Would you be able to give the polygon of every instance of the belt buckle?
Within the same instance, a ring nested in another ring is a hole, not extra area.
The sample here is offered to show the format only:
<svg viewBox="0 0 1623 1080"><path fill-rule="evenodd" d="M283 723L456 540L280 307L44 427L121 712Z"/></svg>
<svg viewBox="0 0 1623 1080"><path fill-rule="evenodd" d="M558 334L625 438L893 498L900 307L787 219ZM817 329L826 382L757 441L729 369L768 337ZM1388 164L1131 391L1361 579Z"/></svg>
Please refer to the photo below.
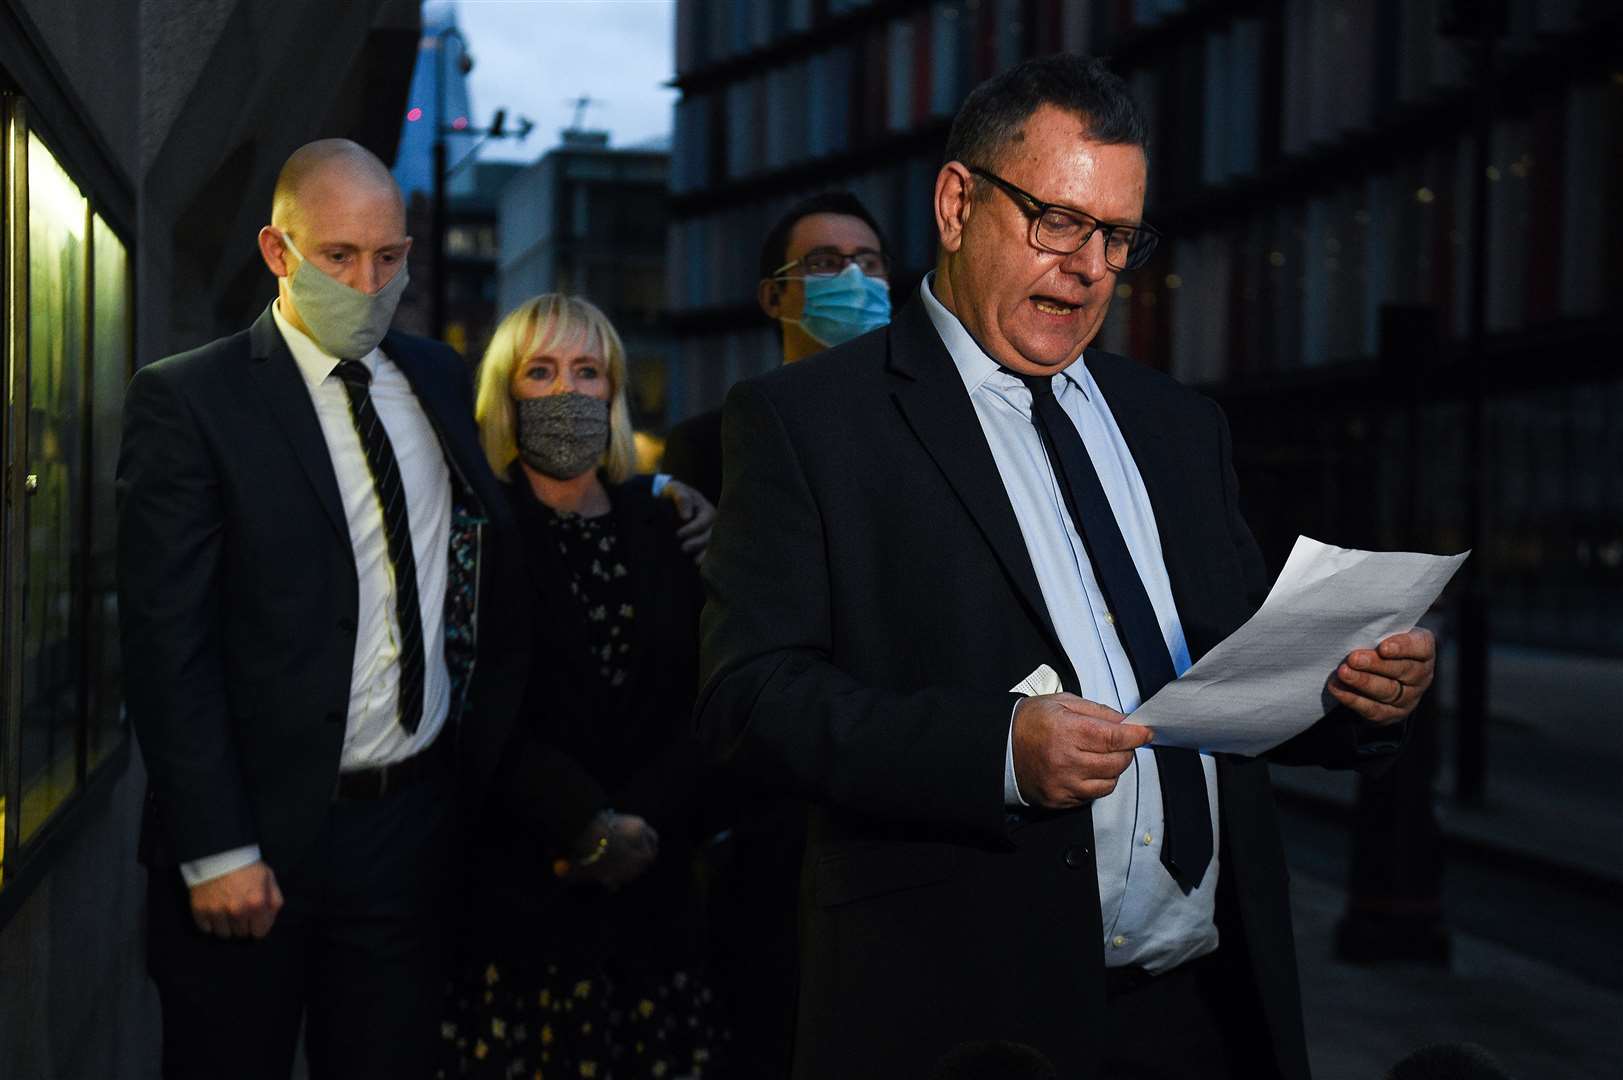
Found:
<svg viewBox="0 0 1623 1080"><path fill-rule="evenodd" d="M385 796L389 789L389 779L391 771L396 767L392 765L383 765L378 768L378 786L376 797L381 798Z"/></svg>

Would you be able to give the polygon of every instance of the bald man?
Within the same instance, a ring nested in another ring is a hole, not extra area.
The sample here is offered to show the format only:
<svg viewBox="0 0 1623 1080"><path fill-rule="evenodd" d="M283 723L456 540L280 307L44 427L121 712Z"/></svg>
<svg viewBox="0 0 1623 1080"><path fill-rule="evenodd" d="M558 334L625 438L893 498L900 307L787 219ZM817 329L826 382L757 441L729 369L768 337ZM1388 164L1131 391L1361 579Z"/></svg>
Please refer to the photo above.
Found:
<svg viewBox="0 0 1623 1080"><path fill-rule="evenodd" d="M523 637L493 604L512 591L494 586L513 570L506 503L479 450L466 365L445 345L387 331L405 281L409 245L401 196L383 163L355 143L329 139L302 147L284 165L258 249L278 285L277 297L249 329L140 369L128 389L118 481L121 502L119 576L127 703L150 777L140 850L149 871L149 965L163 1005L165 1077L288 1077L302 1020L311 1076L353 1078L429 1076L442 995L440 914L452 870L454 779L478 791L490 774L499 727L515 705Z"/></svg>

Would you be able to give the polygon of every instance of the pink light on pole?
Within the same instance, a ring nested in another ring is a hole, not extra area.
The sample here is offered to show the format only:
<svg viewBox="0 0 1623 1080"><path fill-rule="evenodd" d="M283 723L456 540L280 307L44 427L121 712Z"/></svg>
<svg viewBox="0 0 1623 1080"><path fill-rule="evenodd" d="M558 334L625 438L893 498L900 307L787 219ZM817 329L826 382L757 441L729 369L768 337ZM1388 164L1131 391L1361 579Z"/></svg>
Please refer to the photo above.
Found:
<svg viewBox="0 0 1623 1080"><path fill-rule="evenodd" d="M415 122L421 119L423 115L423 110L419 107L413 107L406 113L406 120L409 122Z"/></svg>

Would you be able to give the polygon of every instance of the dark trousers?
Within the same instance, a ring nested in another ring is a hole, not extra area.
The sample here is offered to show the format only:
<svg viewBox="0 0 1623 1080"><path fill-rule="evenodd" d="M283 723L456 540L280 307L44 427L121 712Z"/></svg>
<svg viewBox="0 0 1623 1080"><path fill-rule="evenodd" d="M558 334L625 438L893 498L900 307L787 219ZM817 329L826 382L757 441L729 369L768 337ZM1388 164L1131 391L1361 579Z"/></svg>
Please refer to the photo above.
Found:
<svg viewBox="0 0 1623 1080"><path fill-rule="evenodd" d="M1272 1074L1253 1070L1253 1063L1244 1060L1253 1040L1265 1038L1260 1010L1251 1010L1249 1017L1240 1002L1246 999L1225 969L1218 952L1108 996L1108 1038L1100 1071L1104 1080L1216 1080Z"/></svg>
<svg viewBox="0 0 1623 1080"><path fill-rule="evenodd" d="M191 917L188 892L174 867L152 867L149 872L149 969L158 988L163 1017L163 1075L167 1078L289 1078L302 1020L312 1080L392 1080L431 1075L444 994L444 903L452 876L453 784L447 772L378 799L336 801L315 849L295 868L274 867L286 903L266 938L221 940L198 931Z"/></svg>

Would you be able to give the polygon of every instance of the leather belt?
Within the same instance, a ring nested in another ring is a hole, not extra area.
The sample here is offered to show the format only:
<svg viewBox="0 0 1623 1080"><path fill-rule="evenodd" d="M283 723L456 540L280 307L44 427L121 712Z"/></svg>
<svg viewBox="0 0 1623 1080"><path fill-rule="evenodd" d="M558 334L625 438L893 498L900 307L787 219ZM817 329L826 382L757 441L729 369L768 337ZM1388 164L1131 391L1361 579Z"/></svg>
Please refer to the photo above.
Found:
<svg viewBox="0 0 1623 1080"><path fill-rule="evenodd" d="M1159 974L1153 973L1138 965L1105 968L1105 987L1107 1000L1113 1000L1133 993L1159 979L1181 975L1196 975L1203 969L1216 963L1218 954L1214 951L1196 958Z"/></svg>
<svg viewBox="0 0 1623 1080"><path fill-rule="evenodd" d="M441 769L445 753L441 748L448 740L436 737L435 742L426 749L411 757L391 764L338 773L334 794L334 800L361 799L378 799L414 786L428 779Z"/></svg>

